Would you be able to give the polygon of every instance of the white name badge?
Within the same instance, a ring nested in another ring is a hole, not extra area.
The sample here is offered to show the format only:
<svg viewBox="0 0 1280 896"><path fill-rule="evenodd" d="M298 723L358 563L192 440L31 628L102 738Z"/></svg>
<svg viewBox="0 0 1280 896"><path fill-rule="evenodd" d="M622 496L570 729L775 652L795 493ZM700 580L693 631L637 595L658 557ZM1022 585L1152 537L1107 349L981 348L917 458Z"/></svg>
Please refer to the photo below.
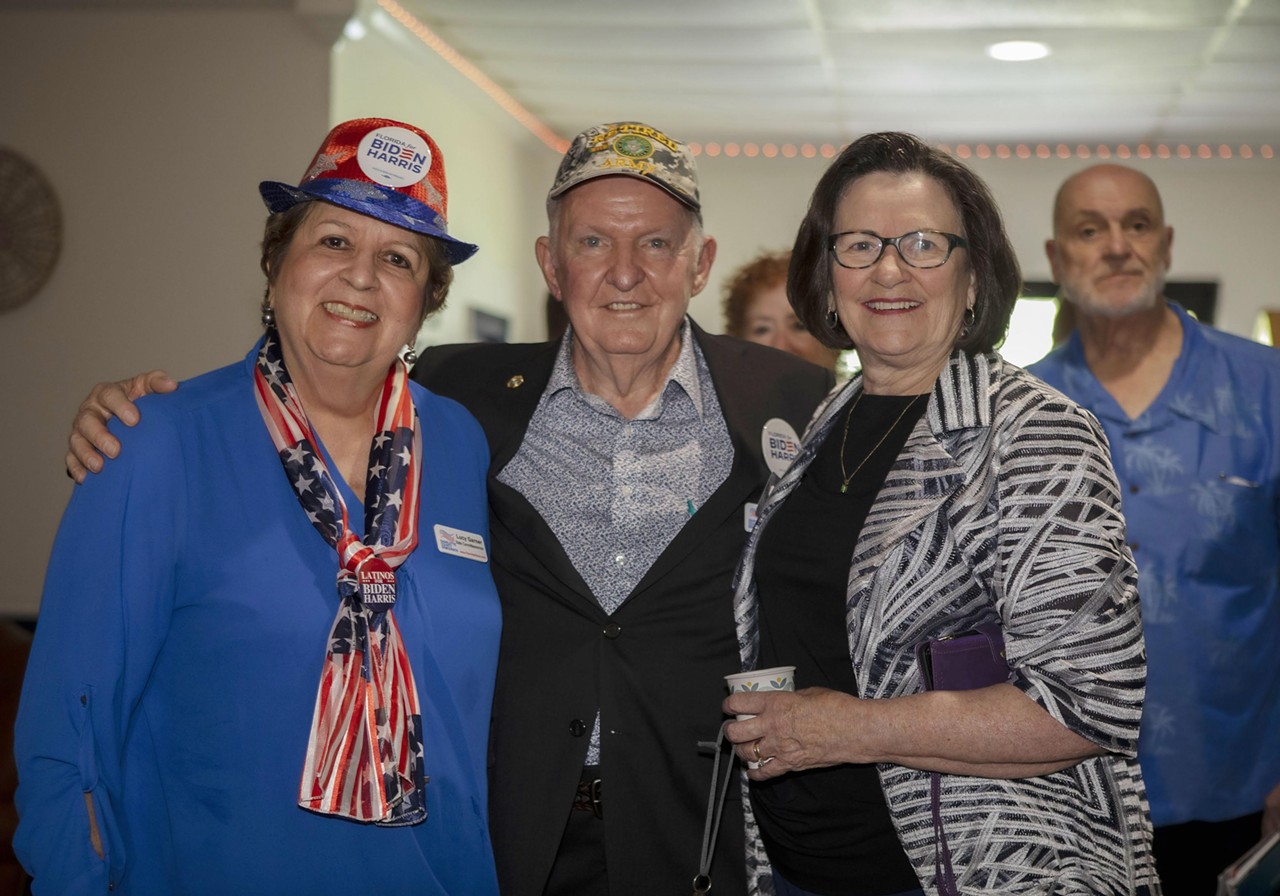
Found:
<svg viewBox="0 0 1280 896"><path fill-rule="evenodd" d="M744 505L744 530L748 533L752 532L757 522L757 503L748 503Z"/></svg>
<svg viewBox="0 0 1280 896"><path fill-rule="evenodd" d="M762 454L770 471L780 477L797 455L800 447L799 438L791 425L786 421L779 418L772 418L764 424L761 437Z"/></svg>
<svg viewBox="0 0 1280 896"><path fill-rule="evenodd" d="M481 562L487 562L488 558L484 540L480 535L449 527L439 524L435 524L434 529L438 549L443 553Z"/></svg>

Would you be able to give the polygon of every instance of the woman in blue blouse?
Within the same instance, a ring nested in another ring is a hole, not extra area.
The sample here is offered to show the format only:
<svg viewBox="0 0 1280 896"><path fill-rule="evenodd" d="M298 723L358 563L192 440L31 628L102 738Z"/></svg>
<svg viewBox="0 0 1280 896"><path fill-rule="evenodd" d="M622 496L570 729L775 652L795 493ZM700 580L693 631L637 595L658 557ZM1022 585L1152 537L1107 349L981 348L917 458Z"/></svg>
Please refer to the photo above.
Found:
<svg viewBox="0 0 1280 896"><path fill-rule="evenodd" d="M469 413L408 381L405 355L425 317L442 305L456 265L476 250L447 234L447 192L440 150L426 132L391 120L362 119L334 127L298 186L265 181L259 189L270 211L263 243L265 335L241 362L196 378L174 395L149 397L145 423L117 433L128 448L121 462L78 488L66 512L52 555L17 726L19 827L14 844L40 893L209 894L493 894L496 884L487 830L486 743L501 614L488 566L484 436Z"/></svg>

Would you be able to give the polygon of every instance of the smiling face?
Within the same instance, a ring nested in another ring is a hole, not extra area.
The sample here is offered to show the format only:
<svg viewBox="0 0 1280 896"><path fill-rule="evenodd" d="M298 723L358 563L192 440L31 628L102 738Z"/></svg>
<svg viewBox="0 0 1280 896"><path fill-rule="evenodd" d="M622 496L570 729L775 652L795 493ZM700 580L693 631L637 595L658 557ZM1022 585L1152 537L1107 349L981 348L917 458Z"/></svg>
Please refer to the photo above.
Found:
<svg viewBox="0 0 1280 896"><path fill-rule="evenodd" d="M1085 170L1069 179L1059 191L1054 214L1054 238L1045 244L1055 281L1059 283L1064 296L1083 313L1107 317L1119 317L1155 308L1160 302L1171 257L1172 229L1164 225L1162 204L1154 184L1141 173L1117 165L1103 165Z"/></svg>
<svg viewBox="0 0 1280 896"><path fill-rule="evenodd" d="M857 348L869 391L891 394L919 394L927 391L940 373L958 338L965 309L974 304L975 288L965 249L957 248L943 265L928 270L907 266L894 247L887 246L878 261L865 269L847 269L830 260L839 321ZM875 172L853 180L839 200L831 232L868 231L887 238L919 230L934 230L964 236L960 214L941 183L924 174Z"/></svg>
<svg viewBox="0 0 1280 896"><path fill-rule="evenodd" d="M818 365L833 368L838 351L822 345L804 326L797 317L786 296L785 282L780 282L760 288L750 300L743 314L743 338L749 341L786 351Z"/></svg>
<svg viewBox="0 0 1280 896"><path fill-rule="evenodd" d="M563 303L575 336L575 352L583 351L595 362L669 366L679 354L679 331L691 297L705 286L714 255L714 241L702 236L691 211L661 189L634 177L611 176L595 178L568 191L557 202L551 236L539 239L536 252L550 292Z"/></svg>
<svg viewBox="0 0 1280 896"><path fill-rule="evenodd" d="M426 237L321 201L310 205L270 281L270 297L286 363L295 382L305 382L311 373L330 374L335 366L382 377L400 349L413 340L422 320L429 269Z"/></svg>

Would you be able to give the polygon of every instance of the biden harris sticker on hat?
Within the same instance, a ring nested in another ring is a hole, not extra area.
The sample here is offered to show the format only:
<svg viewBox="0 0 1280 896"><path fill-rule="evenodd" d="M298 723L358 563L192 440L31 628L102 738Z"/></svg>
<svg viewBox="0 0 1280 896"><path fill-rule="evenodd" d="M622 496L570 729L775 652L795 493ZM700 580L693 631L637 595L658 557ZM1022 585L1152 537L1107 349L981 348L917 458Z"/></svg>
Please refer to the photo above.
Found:
<svg viewBox="0 0 1280 896"><path fill-rule="evenodd" d="M414 184L426 177L431 167L432 153L426 143L413 132L405 128L392 126L380 128L369 132L359 143L356 159L361 169L373 182L394 188L398 188Z"/></svg>
<svg viewBox="0 0 1280 896"><path fill-rule="evenodd" d="M447 189L443 155L434 140L423 129L390 119L370 118L342 122L331 130L297 186L277 181L262 181L258 190L271 213L281 213L301 203L317 199L441 241L451 264L458 264L475 254L477 247L450 235L447 220Z"/></svg>
<svg viewBox="0 0 1280 896"><path fill-rule="evenodd" d="M779 418L771 418L765 424L762 430L761 441L762 452L768 468L774 475L781 476L799 453L800 441L793 427L786 421Z"/></svg>

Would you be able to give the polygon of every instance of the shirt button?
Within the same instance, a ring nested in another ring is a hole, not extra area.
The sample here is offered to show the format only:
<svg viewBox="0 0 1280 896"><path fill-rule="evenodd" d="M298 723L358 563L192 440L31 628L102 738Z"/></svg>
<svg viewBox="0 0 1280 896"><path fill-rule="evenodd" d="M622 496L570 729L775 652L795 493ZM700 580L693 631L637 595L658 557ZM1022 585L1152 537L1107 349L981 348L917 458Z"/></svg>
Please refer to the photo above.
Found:
<svg viewBox="0 0 1280 896"><path fill-rule="evenodd" d="M1138 542L1134 541L1129 543L1130 548L1132 553L1137 553L1140 546Z"/></svg>
<svg viewBox="0 0 1280 896"><path fill-rule="evenodd" d="M622 486L619 491L621 497L626 498L632 497L633 490L631 486L627 485L628 486Z"/></svg>
<svg viewBox="0 0 1280 896"><path fill-rule="evenodd" d="M625 564L625 554L620 553L615 556L614 561L616 566L621 567Z"/></svg>
<svg viewBox="0 0 1280 896"><path fill-rule="evenodd" d="M573 719L569 726L569 730L572 736L577 737L581 737L586 733L587 729L585 722L579 719Z"/></svg>
<svg viewBox="0 0 1280 896"><path fill-rule="evenodd" d="M603 632L604 636L609 639L616 639L621 635L622 628L619 624L611 622L604 627Z"/></svg>
<svg viewBox="0 0 1280 896"><path fill-rule="evenodd" d="M1140 490L1138 484L1131 484L1128 491L1132 494L1138 494Z"/></svg>

